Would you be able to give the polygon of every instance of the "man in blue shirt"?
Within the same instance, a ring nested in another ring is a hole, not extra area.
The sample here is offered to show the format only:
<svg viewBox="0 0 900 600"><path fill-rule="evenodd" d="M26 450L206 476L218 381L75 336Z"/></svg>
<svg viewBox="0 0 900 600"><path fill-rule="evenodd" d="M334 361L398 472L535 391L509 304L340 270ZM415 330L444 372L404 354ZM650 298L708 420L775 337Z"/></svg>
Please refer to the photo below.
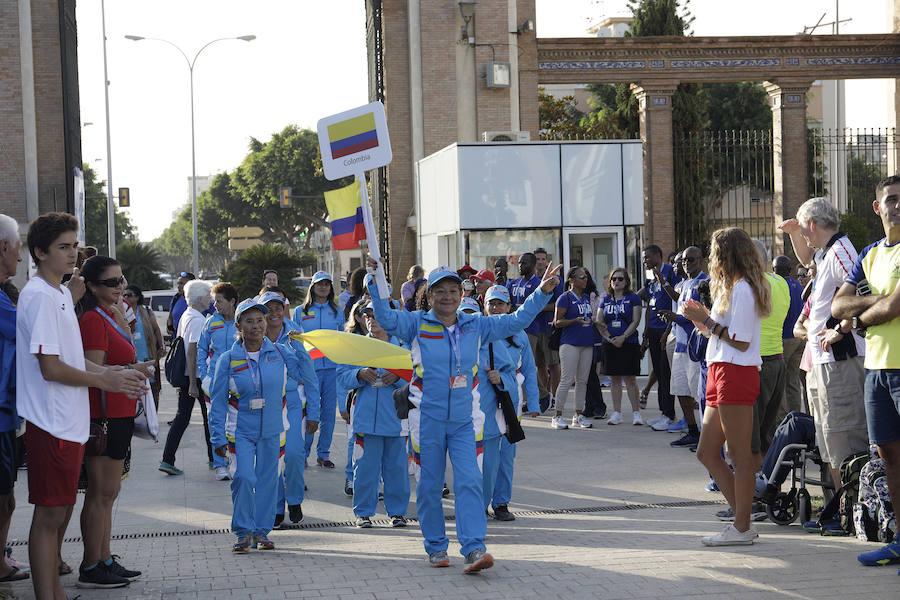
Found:
<svg viewBox="0 0 900 600"><path fill-rule="evenodd" d="M642 300L648 303L649 310L642 345L642 351L649 350L653 368L657 376L659 406L663 416L647 423L652 427L656 423L668 422L664 428L668 429L675 421L674 399L670 392L670 366L665 349L667 325L660 317L659 311L672 311L672 300L666 289L673 289L678 280L671 265L663 262L662 249L658 246L652 243L642 251L642 258L645 269L653 277L646 279L644 286L638 293Z"/></svg>
<svg viewBox="0 0 900 600"><path fill-rule="evenodd" d="M181 272L177 282L177 292L170 303L169 316L167 322L167 329L170 335L174 335L177 330L180 319L187 308L187 303L184 297L184 287L187 282L196 278L191 272Z"/></svg>
<svg viewBox="0 0 900 600"><path fill-rule="evenodd" d="M783 350L786 367L786 376L785 393L775 423L780 423L789 412L801 410L801 382L800 363L805 346L805 341L793 336L793 328L802 311L804 303L802 296L804 284L791 276L791 260L786 256L782 255L773 259L773 271L787 282L790 294L790 306L783 327Z"/></svg>

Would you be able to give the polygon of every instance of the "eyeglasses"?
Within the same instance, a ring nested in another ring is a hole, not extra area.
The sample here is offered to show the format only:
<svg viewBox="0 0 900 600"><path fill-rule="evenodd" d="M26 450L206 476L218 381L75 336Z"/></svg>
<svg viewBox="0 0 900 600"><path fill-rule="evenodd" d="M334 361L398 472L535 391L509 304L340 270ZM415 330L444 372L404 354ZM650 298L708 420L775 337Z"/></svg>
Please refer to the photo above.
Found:
<svg viewBox="0 0 900 600"><path fill-rule="evenodd" d="M117 278L110 278L96 281L97 284L112 288L120 286L125 284L127 280L123 277L125 276L121 276Z"/></svg>
<svg viewBox="0 0 900 600"><path fill-rule="evenodd" d="M131 292L124 292L121 296L125 298L136 297L136 294L135 294Z"/></svg>
<svg viewBox="0 0 900 600"><path fill-rule="evenodd" d="M625 278L620 276L610 277L610 281L617 282L621 281L625 281Z"/></svg>

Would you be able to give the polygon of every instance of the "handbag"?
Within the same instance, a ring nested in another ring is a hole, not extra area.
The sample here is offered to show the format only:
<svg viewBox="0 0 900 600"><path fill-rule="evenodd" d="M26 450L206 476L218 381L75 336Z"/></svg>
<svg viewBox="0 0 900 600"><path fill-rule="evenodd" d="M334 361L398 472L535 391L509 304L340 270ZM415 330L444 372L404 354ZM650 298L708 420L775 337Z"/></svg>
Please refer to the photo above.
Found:
<svg viewBox="0 0 900 600"><path fill-rule="evenodd" d="M106 449L108 437L108 421L106 407L106 392L101 389L101 421L98 423L91 421L90 425L89 438L85 445L85 455L90 456L99 456L103 455Z"/></svg>
<svg viewBox="0 0 900 600"><path fill-rule="evenodd" d="M505 435L509 443L514 444L526 438L525 434L518 417L517 405L513 402L509 392L492 383L494 389L498 399L498 405L502 412L506 423L506 430ZM488 344L490 369L494 370L493 344Z"/></svg>
<svg viewBox="0 0 900 600"><path fill-rule="evenodd" d="M159 429L157 412L152 391L147 391L142 398L137 400L133 436L145 439L150 439L157 443Z"/></svg>
<svg viewBox="0 0 900 600"><path fill-rule="evenodd" d="M179 336L172 342L165 360L164 370L166 378L173 387L186 387L189 383L189 379L185 372L187 366L185 344L183 338Z"/></svg>
<svg viewBox="0 0 900 600"><path fill-rule="evenodd" d="M562 329L557 327L553 325L548 340L548 346L551 350L555 351L559 351L561 343Z"/></svg>

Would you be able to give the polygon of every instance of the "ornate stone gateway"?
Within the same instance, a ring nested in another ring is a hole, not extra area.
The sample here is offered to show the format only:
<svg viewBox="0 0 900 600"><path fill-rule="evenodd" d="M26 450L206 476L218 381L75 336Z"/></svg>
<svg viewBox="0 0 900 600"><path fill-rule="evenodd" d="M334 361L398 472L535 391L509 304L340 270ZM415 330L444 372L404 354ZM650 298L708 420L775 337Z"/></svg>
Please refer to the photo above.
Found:
<svg viewBox="0 0 900 600"><path fill-rule="evenodd" d="M678 84L686 82L763 81L769 94L773 115L774 187L774 216L776 220L793 215L807 196L806 93L814 80L869 78L897 78L900 74L900 34L876 34L872 35L729 37L548 38L537 38L538 81L543 84L562 83L630 83L639 100L641 136L644 143L644 190L645 238L669 250L675 247L672 130L672 96ZM783 236L776 236L776 249L783 250Z"/></svg>

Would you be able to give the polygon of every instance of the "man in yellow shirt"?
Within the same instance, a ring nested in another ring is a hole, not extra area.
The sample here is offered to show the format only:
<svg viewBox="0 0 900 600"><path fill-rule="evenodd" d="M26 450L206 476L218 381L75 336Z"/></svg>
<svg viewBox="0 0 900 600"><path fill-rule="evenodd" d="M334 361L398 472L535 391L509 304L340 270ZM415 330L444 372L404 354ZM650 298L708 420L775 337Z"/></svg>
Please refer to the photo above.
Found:
<svg viewBox="0 0 900 600"><path fill-rule="evenodd" d="M900 490L900 285L900 175L895 175L879 182L873 207L882 221L886 237L864 249L836 295L831 307L834 318L853 319L853 326L858 329L865 329L867 349L865 360L867 372L865 383L865 403L869 440L876 444L885 464L889 491L896 507L900 497L896 490ZM894 541L880 549L859 555L858 560L865 565L882 565L900 561L900 541L895 534Z"/></svg>

